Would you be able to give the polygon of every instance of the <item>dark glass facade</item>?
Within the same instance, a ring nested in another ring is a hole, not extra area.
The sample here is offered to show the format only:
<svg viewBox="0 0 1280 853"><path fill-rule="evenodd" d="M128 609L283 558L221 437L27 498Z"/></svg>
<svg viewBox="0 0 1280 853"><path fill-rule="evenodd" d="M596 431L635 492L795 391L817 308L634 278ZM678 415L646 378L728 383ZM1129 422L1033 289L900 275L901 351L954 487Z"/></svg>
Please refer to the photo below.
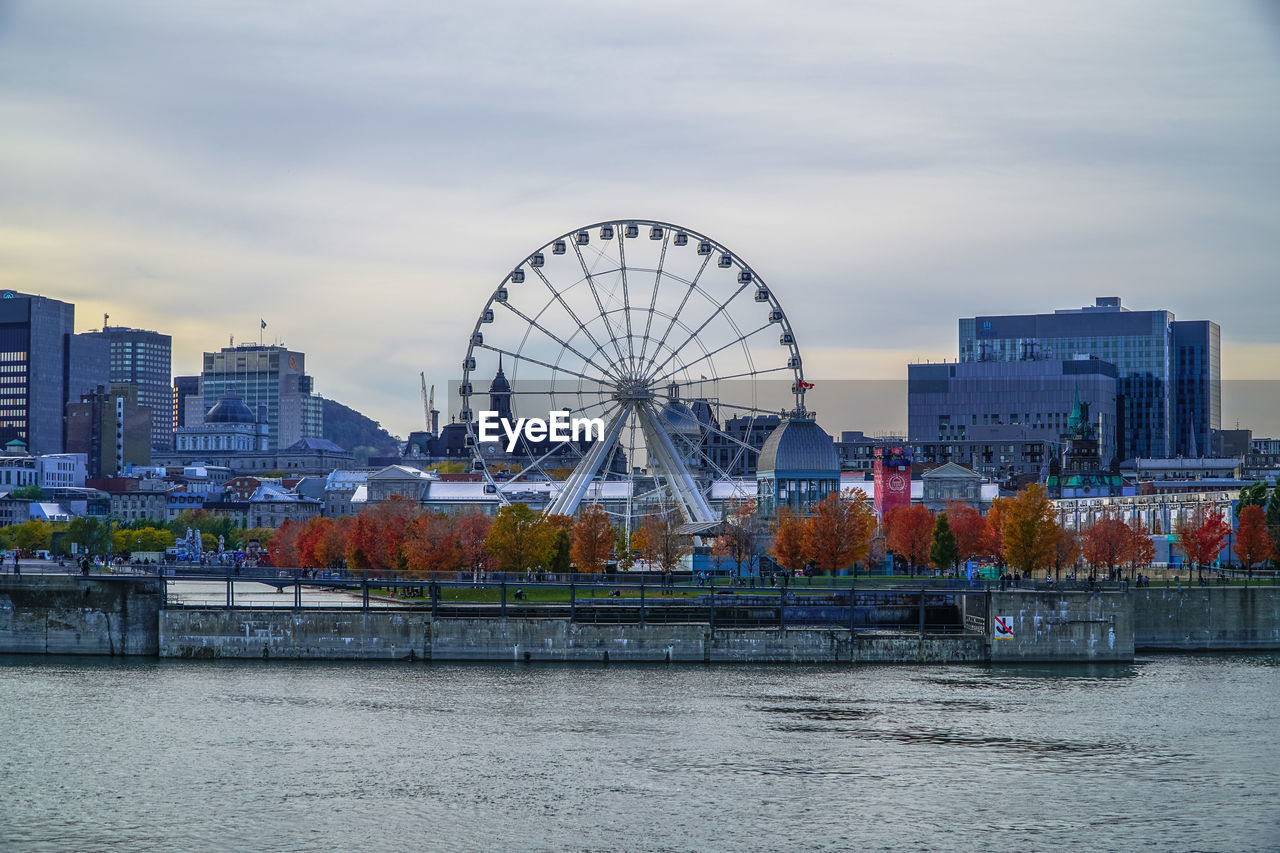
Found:
<svg viewBox="0 0 1280 853"><path fill-rule="evenodd" d="M1219 326L1211 321L1176 321L1168 310L1130 311L1122 307L1117 297L1099 298L1095 306L1035 315L989 315L959 320L959 359L963 362L1010 361L1029 358L1066 360L1089 356L1114 364L1118 370L1116 407L1120 458L1156 458L1207 454L1210 431L1221 427Z"/></svg>

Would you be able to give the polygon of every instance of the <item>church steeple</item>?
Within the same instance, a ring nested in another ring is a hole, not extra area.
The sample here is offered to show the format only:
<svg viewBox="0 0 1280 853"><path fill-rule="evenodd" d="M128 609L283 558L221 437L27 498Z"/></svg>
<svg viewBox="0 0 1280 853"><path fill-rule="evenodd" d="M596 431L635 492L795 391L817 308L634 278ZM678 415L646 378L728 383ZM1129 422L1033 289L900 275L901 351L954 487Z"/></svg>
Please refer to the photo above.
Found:
<svg viewBox="0 0 1280 853"><path fill-rule="evenodd" d="M514 421L511 409L511 387L506 377L503 368L502 355L500 352L498 369L491 383L489 391L491 410L497 412L500 419Z"/></svg>

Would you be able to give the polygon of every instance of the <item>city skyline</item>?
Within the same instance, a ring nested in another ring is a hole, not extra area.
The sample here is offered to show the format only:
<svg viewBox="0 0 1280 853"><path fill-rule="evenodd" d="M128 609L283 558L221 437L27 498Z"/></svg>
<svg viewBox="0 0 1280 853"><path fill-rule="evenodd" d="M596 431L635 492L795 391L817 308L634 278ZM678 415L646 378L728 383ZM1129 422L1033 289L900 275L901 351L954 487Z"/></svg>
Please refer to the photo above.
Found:
<svg viewBox="0 0 1280 853"><path fill-rule="evenodd" d="M701 230L730 246L769 280L793 322L819 412L829 429L905 427L906 364L956 358L955 318L1079 308L1100 295L1120 295L1127 306L1222 324L1223 380L1272 379L1280 350L1273 330L1277 156L1277 19L1262 6L1235 4L1169 14L1163 7L986 6L974 13L920 6L853 10L811 5L788 16L646 6L649 12L566 5L577 26L558 28L558 12L397 11L394 16L337 9L307 22L248 8L238 13L48 2L0 7L0 118L8 129L0 144L3 286L76 303L80 333L106 312L118 324L173 335L173 374L197 373L202 353L263 334L307 355L318 394L352 405L403 437L420 424L419 370L439 387L456 378L469 327L510 266L553 236L603 218L647 215ZM833 379L900 379L902 416L889 425L821 401ZM1223 426L1237 418L1225 387Z"/></svg>

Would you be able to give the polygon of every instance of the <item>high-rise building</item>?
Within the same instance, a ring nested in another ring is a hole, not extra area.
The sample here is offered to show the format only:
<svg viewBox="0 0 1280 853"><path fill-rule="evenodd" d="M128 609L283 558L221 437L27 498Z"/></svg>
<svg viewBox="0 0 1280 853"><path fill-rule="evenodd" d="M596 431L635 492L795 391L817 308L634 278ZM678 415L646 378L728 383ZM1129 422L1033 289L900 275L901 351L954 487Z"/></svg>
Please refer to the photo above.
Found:
<svg viewBox="0 0 1280 853"><path fill-rule="evenodd" d="M87 454L87 475L92 478L117 476L129 465L147 465L151 462L150 447L152 420L150 409L137 403L135 390L131 384L124 383L108 389L100 387L93 392L82 395L80 401L66 405L67 433L67 452Z"/></svg>
<svg viewBox="0 0 1280 853"><path fill-rule="evenodd" d="M1068 420L1078 399L1090 406L1104 464L1109 464L1117 454L1117 366L1095 358L1085 357L1066 361L1042 359L908 365L908 439L914 442L1019 439L1040 439L1050 446L1063 446L1069 427Z"/></svg>
<svg viewBox="0 0 1280 853"><path fill-rule="evenodd" d="M1166 310L1131 311L1123 307L1118 297L1102 297L1092 306L1047 314L979 316L959 319L959 358L961 362L1017 361L1027 359L1072 360L1082 356L1093 357L1117 366L1116 416L1120 459L1205 455L1212 431L1221 428L1220 327L1211 321L1178 321Z"/></svg>
<svg viewBox="0 0 1280 853"><path fill-rule="evenodd" d="M152 415L150 443L152 450L167 450L171 447L172 437L171 337L157 332L118 326L104 326L101 331L89 332L80 337L100 338L106 341L109 349L109 380L112 385L128 384L135 387L138 404L149 408Z"/></svg>
<svg viewBox="0 0 1280 853"><path fill-rule="evenodd" d="M172 429L175 435L179 428L187 426L186 408L188 399L200 398L201 404L204 400L200 396L200 375L194 376L174 376L172 392L173 400L171 409Z"/></svg>
<svg viewBox="0 0 1280 853"><path fill-rule="evenodd" d="M63 453L65 437L64 415L67 403L78 400L82 394L109 382L106 343L74 333L74 305L54 299L4 290L0 294L0 446L17 448L16 441L29 453Z"/></svg>
<svg viewBox="0 0 1280 853"><path fill-rule="evenodd" d="M249 409L256 412L260 405L265 405L268 425L268 450L287 448L303 438L321 438L323 429L322 400L313 394L313 379L305 373L305 354L279 346L242 345L204 353L200 387L206 413L230 391L236 392Z"/></svg>

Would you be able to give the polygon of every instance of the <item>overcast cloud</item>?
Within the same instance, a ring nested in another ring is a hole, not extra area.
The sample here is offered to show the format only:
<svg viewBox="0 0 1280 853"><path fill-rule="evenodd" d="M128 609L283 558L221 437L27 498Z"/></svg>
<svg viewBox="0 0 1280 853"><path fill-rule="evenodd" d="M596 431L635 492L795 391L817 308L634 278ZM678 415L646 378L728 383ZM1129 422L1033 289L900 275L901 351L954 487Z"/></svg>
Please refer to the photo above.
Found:
<svg viewBox="0 0 1280 853"><path fill-rule="evenodd" d="M905 361L956 356L956 317L1083 306L1099 294L1222 324L1226 377L1277 378L1280 255L1280 15L1266 2L706 3L325 3L0 2L0 285L75 302L81 331L102 320L173 333L175 373L198 372L200 352L256 336L259 316L268 320L267 336L306 352L318 392L358 408L402 435L419 425L418 370L439 384L455 376L473 318L511 265L557 234L606 217L646 217L686 224L731 246L770 282L791 316L810 374L819 379L905 377ZM869 414L863 423L828 423L828 429L887 426Z"/></svg>

